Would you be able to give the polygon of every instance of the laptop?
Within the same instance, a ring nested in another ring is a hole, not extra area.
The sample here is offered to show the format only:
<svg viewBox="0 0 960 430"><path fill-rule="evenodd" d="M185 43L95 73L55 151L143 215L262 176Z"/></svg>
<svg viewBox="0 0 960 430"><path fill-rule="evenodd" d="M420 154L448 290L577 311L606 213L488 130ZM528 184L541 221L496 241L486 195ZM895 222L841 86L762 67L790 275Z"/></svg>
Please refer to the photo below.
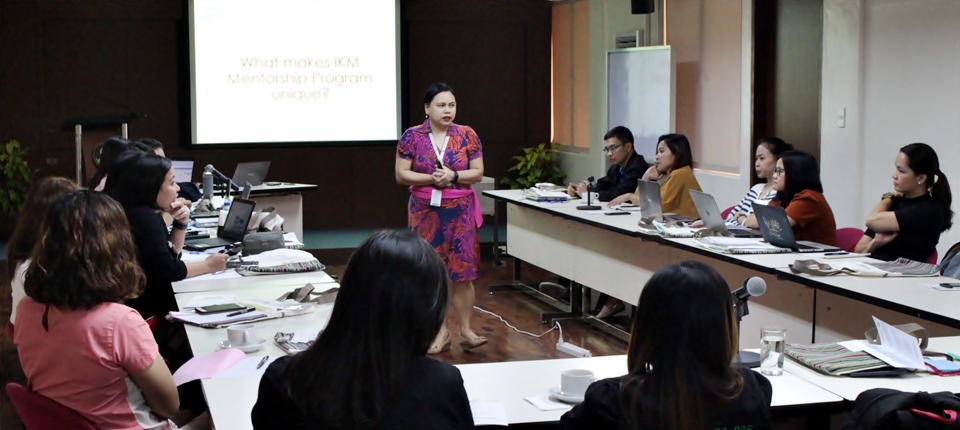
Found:
<svg viewBox="0 0 960 430"><path fill-rule="evenodd" d="M796 241L786 213L784 209L780 207L754 203L753 208L759 224L760 230L764 240L768 243L778 247L790 249L795 252L804 253L835 252L840 250L840 248L814 242L804 241Z"/></svg>
<svg viewBox="0 0 960 430"><path fill-rule="evenodd" d="M704 226L709 229L720 233L729 234L735 237L743 237L750 238L762 236L759 231L754 230L743 227L728 227L715 200L712 195L702 192L690 189L690 193Z"/></svg>
<svg viewBox="0 0 960 430"><path fill-rule="evenodd" d="M180 160L171 159L172 168L173 168L175 176L175 183L192 182L194 164L194 160L188 160L178 159Z"/></svg>
<svg viewBox="0 0 960 430"><path fill-rule="evenodd" d="M254 186L258 186L262 184L266 177L270 165L270 161L262 161L258 162L253 162L239 163L232 178L233 182L237 184L243 184L247 182Z"/></svg>
<svg viewBox="0 0 960 430"><path fill-rule="evenodd" d="M189 239L184 242L184 249L200 251L212 248L228 246L241 241L244 237L255 206L255 201L235 198L232 202L223 227L218 237L213 238L190 240Z"/></svg>
<svg viewBox="0 0 960 430"><path fill-rule="evenodd" d="M661 222L668 221L689 222L695 219L685 216L673 214L663 215L660 188L660 183L653 181L647 181L640 179L638 181L638 188L640 200L640 205L641 216L645 219L649 219Z"/></svg>

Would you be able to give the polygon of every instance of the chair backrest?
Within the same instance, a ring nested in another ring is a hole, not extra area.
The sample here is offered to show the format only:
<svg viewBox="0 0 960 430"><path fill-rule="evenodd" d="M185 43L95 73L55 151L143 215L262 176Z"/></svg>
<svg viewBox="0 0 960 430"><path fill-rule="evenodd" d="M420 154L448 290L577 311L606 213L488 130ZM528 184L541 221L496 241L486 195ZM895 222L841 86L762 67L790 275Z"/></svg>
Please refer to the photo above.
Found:
<svg viewBox="0 0 960 430"><path fill-rule="evenodd" d="M836 231L838 246L845 251L850 252L854 252L856 245L864 235L864 231L858 228L841 228Z"/></svg>
<svg viewBox="0 0 960 430"><path fill-rule="evenodd" d="M935 249L932 254L929 256L927 261L925 262L927 263L936 265L938 260L938 253Z"/></svg>
<svg viewBox="0 0 960 430"><path fill-rule="evenodd" d="M19 384L11 382L5 386L5 390L27 430L62 429L91 430L97 430L95 426L77 412L46 397L34 392Z"/></svg>
<svg viewBox="0 0 960 430"><path fill-rule="evenodd" d="M735 207L736 206L732 206L727 208L721 212L721 217L725 220L733 210Z"/></svg>

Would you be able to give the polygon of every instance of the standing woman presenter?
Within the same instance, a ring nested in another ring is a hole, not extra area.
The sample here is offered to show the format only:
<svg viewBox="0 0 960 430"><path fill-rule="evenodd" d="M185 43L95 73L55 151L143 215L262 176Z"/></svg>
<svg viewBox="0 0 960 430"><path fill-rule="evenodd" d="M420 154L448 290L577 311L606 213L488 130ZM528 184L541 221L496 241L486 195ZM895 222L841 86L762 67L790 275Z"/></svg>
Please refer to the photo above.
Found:
<svg viewBox="0 0 960 430"><path fill-rule="evenodd" d="M407 129L398 142L395 175L398 184L410 186L411 194L408 205L408 227L416 232L433 246L444 261L451 281L449 294L451 306L458 315L460 326L459 343L465 351L485 344L488 340L471 330L470 323L475 297L474 281L479 278L479 227L482 223L479 200L471 185L482 180L484 167L480 139L471 127L455 124L456 110L456 99L451 87L443 83L434 83L427 88L424 98L426 120L420 125ZM448 349L453 341L451 333L444 324L427 353L435 354Z"/></svg>

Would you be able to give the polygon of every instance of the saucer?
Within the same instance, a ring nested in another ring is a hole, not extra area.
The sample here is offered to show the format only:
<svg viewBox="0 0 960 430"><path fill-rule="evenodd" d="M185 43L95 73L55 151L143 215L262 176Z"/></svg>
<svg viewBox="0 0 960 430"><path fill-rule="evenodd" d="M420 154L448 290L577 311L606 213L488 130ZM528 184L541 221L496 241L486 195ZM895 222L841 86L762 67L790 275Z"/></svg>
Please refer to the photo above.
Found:
<svg viewBox="0 0 960 430"><path fill-rule="evenodd" d="M249 345L241 346L232 346L228 340L223 340L218 343L218 347L221 349L224 349L233 347L239 349L245 353L250 353L258 351L263 348L266 342L265 338L255 339L255 341Z"/></svg>
<svg viewBox="0 0 960 430"><path fill-rule="evenodd" d="M584 398L583 396L572 396L564 394L561 390L559 386L554 386L549 389L550 396L560 401L565 403L576 404L583 402Z"/></svg>

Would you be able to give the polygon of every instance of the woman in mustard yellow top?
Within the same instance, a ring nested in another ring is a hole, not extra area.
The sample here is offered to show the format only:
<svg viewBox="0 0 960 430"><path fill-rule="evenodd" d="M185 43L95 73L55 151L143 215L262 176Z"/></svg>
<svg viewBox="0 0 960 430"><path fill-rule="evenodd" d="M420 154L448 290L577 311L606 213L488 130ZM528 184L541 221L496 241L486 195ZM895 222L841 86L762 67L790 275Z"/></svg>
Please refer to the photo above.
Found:
<svg viewBox="0 0 960 430"><path fill-rule="evenodd" d="M692 167L692 155L689 142L686 136L679 134L665 134L658 139L657 151L654 166L650 167L643 176L643 180L660 182L661 205L663 213L672 213L697 218L698 214L689 191L693 190L702 191L700 186L693 174ZM611 207L628 201L636 205L640 202L639 189L634 193L624 194L611 201L607 207Z"/></svg>
<svg viewBox="0 0 960 430"><path fill-rule="evenodd" d="M661 206L664 213L671 213L695 218L699 216L689 190L703 191L692 172L692 154L689 142L686 136L681 134L667 134L659 137L656 151L655 164L646 171L641 179L648 181L656 181L660 183ZM624 303L604 295L598 299L604 304L596 317L602 319L615 315L625 309ZM612 207L628 201L636 205L640 205L639 186L635 193L624 194L609 202L607 206Z"/></svg>

